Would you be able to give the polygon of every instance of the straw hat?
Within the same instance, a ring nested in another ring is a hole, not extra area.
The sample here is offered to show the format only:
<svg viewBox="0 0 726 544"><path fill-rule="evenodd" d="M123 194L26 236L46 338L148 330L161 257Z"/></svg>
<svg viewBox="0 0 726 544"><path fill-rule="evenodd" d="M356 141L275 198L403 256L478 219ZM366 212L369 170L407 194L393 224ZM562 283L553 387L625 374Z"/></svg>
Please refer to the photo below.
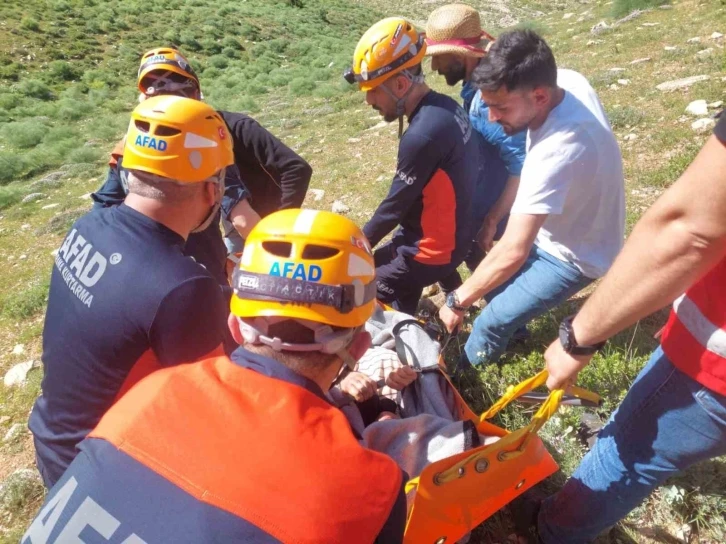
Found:
<svg viewBox="0 0 726 544"><path fill-rule="evenodd" d="M473 57L483 57L494 39L491 35L482 30L480 18L478 11L471 7L463 4L450 4L441 7L432 12L427 22L426 29L427 56L431 56L450 53Z"/></svg>

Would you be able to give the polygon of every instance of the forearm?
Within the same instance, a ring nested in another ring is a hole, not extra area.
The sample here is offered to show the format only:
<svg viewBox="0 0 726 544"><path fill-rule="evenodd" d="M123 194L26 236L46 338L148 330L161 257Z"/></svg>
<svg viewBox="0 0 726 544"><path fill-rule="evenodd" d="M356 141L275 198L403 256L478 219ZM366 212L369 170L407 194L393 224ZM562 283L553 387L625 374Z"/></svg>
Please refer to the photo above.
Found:
<svg viewBox="0 0 726 544"><path fill-rule="evenodd" d="M232 210L229 216L230 221L242 238L246 239L253 227L260 221L260 217L255 210L251 208L248 200L244 199L237 204Z"/></svg>
<svg viewBox="0 0 726 544"><path fill-rule="evenodd" d="M282 195L280 209L298 208L301 207L307 192L312 174L312 169L307 162L298 157L298 161L288 167L282 173L280 183L282 190Z"/></svg>
<svg viewBox="0 0 726 544"><path fill-rule="evenodd" d="M463 285L456 290L460 303L464 306L469 306L506 281L519 270L526 259L526 253L517 248L505 243L500 243L493 248L479 265L470 278L465 281Z"/></svg>
<svg viewBox="0 0 726 544"><path fill-rule="evenodd" d="M500 197L486 216L485 222L486 221L493 225L497 225L510 211L515 200L520 180L519 176L510 175L507 181L504 189Z"/></svg>
<svg viewBox="0 0 726 544"><path fill-rule="evenodd" d="M682 212L675 197L656 203L637 225L619 256L599 287L586 303L573 322L573 327L578 343L589 345L606 339L648 315L669 304L706 272L721 258L726 250L726 240L709 239L697 234L698 230L693 223L693 212Z"/></svg>

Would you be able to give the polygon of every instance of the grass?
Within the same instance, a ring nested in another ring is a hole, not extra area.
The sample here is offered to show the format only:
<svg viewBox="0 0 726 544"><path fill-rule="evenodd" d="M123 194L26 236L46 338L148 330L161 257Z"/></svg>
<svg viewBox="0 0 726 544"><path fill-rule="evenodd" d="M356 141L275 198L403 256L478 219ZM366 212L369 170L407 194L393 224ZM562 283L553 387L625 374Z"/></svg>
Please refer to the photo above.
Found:
<svg viewBox="0 0 726 544"><path fill-rule="evenodd" d="M315 172L310 187L326 191L321 200L306 205L328 210L336 199L351 207L350 217L362 225L386 193L395 166L396 126L380 124L380 117L365 104L363 96L339 78L361 33L382 15L403 14L423 25L429 12L448 1L413 0L394 8L385 0L302 0L302 7L283 0L213 1L162 0L157 2L94 0L13 0L0 4L0 99L0 359L3 373L16 363L40 358L43 311L52 256L72 222L91 206L86 194L99 186L105 174L104 157L125 128L138 93L133 83L140 53L160 42L182 46L197 69L207 101L217 108L248 112L310 162ZM714 31L726 33L724 6L717 2L677 0L668 11L655 8L598 36L590 28L602 19L611 25L622 2L560 0L556 2L472 0L490 33L519 24L543 30L561 65L584 73L597 89L621 145L625 163L628 229L664 189L677 178L707 137L690 129L693 118L684 114L685 106L694 99L723 100L723 43L709 40ZM698 465L666 484L600 542L672 542L686 525L691 543L725 543L726 461L719 459ZM602 394L606 405L593 414L603 422L622 398L656 343L651 336L664 323L664 312L619 335L581 376L581 384ZM501 365L492 365L468 377L462 388L471 406L480 411L512 384L541 369L543 348L555 337L558 320L578 306L575 302L531 324L532 338L512 351ZM576 467L585 450L575 436L582 411L564 408L542 431L543 438L563 469L546 483L548 491L556 489ZM5 432L14 423L24 423L39 387L41 373L35 370L24 389L0 389L0 426ZM29 491L27 502L10 501L13 507L0 506L0 542L17 542L41 499ZM0 480L20 468L33 468L32 446L26 434L13 444L0 444ZM510 526L507 514L498 514L473 533L472 544L506 541ZM681 91L662 93L654 88L659 82L707 73L712 79ZM531 414L515 405L498 416L498 423L514 429L526 423ZM437 90L456 96L458 89L450 88L425 65L428 82ZM466 334L447 349L453 362ZM21 203L30 192L43 194L37 201ZM700 57L697 52L710 46L716 54ZM24 345L23 355L12 354L15 345ZM652 60L633 66L631 60L647 57ZM645 7L641 1L624 9ZM700 36L701 44L685 41Z"/></svg>

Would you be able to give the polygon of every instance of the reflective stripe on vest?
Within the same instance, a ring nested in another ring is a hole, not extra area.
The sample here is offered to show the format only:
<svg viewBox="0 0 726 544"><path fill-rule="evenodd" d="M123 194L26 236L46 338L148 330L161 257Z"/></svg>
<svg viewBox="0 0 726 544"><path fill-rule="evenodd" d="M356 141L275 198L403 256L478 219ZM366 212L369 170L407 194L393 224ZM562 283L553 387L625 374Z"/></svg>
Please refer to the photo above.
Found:
<svg viewBox="0 0 726 544"><path fill-rule="evenodd" d="M685 294L674 301L673 310L676 314L679 320L699 344L709 351L726 359L726 330L721 329L713 323L705 316L694 302Z"/></svg>
<svg viewBox="0 0 726 544"><path fill-rule="evenodd" d="M726 397L726 259L723 259L683 295L674 302L672 311L662 337L662 347L669 360L680 370L709 389Z"/></svg>

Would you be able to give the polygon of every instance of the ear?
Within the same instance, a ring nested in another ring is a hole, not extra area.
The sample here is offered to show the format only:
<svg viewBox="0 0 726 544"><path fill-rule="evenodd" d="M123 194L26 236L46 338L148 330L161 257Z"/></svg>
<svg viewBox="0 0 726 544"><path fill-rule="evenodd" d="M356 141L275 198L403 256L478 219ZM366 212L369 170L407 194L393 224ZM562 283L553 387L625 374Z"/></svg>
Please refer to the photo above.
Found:
<svg viewBox="0 0 726 544"><path fill-rule="evenodd" d="M349 353L354 360L359 360L370 347L372 343L371 336L367 331L362 330L356 334L349 345L347 349Z"/></svg>
<svg viewBox="0 0 726 544"><path fill-rule="evenodd" d="M532 99L536 106L542 107L546 105L550 100L554 90L547 87L535 87L531 92Z"/></svg>
<svg viewBox="0 0 726 544"><path fill-rule="evenodd" d="M205 182L204 193L205 203L210 207L216 204L218 197L218 193L221 189L220 184L211 182Z"/></svg>
<svg viewBox="0 0 726 544"><path fill-rule="evenodd" d="M398 76L395 80L395 90L398 97L403 96L409 89L412 83L407 77L403 76Z"/></svg>
<svg viewBox="0 0 726 544"><path fill-rule="evenodd" d="M230 313L228 317L228 326L232 336L236 343L242 345L244 342L243 337L240 330L239 323L237 318L234 314Z"/></svg>

